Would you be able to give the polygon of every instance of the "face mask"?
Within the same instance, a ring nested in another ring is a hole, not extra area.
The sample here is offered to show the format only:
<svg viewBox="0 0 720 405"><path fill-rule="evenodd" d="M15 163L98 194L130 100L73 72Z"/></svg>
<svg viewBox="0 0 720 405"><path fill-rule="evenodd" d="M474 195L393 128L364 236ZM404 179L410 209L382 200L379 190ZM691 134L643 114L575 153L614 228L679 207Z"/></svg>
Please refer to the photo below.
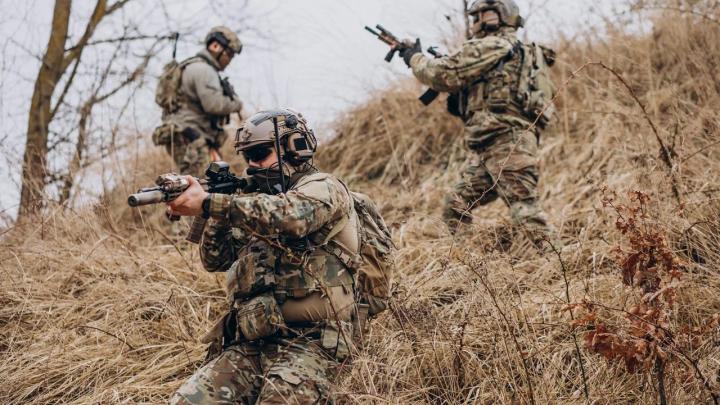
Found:
<svg viewBox="0 0 720 405"><path fill-rule="evenodd" d="M250 178L252 183L254 183L257 187L257 191L267 194L275 195L281 193L283 189L282 180L283 176L281 176L280 170L276 168L266 168L268 169L249 167L246 172ZM290 177L286 174L284 177L285 181L285 190L288 189Z"/></svg>

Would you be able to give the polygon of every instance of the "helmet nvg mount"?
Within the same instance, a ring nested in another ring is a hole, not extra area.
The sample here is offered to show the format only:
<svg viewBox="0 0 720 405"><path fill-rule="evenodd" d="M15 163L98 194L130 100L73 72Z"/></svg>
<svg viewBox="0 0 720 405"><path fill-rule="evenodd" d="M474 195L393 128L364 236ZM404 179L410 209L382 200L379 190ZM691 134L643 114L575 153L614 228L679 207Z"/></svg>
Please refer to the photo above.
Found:
<svg viewBox="0 0 720 405"><path fill-rule="evenodd" d="M206 47L213 41L217 42L225 49L229 49L235 54L240 54L243 48L243 44L235 33L227 27L223 26L216 26L211 29L206 36L205 41Z"/></svg>
<svg viewBox="0 0 720 405"><path fill-rule="evenodd" d="M317 146L317 141L313 131L309 127L305 118L300 113L290 109L278 109L258 112L247 119L241 128L236 131L235 148L238 153L261 145L274 146L282 159L292 165L297 166L312 159Z"/></svg>
<svg viewBox="0 0 720 405"><path fill-rule="evenodd" d="M519 8L514 0L477 0L471 4L466 13L471 16L479 16L483 11L492 10L498 13L501 25L516 28L522 27L524 23L523 19L520 15Z"/></svg>

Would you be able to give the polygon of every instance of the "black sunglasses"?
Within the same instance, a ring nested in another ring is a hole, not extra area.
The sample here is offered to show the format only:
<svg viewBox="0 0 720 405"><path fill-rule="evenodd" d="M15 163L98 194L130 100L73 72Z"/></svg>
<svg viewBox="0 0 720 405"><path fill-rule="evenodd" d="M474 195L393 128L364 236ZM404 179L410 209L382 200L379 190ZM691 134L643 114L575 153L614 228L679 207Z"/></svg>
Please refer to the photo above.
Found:
<svg viewBox="0 0 720 405"><path fill-rule="evenodd" d="M229 59L233 59L235 55L235 51L228 47L224 47L223 50L227 55L228 55Z"/></svg>
<svg viewBox="0 0 720 405"><path fill-rule="evenodd" d="M272 152L273 148L269 146L261 146L257 147L254 147L247 150L242 151L242 154L246 161L249 162L251 161L258 162L262 161L268 157Z"/></svg>

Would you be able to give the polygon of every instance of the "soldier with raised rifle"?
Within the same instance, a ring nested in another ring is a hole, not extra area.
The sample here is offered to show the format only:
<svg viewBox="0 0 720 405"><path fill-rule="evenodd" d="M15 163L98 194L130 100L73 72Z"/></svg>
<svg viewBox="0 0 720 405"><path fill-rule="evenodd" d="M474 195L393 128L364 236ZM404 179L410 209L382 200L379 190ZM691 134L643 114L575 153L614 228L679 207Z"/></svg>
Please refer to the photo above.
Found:
<svg viewBox="0 0 720 405"><path fill-rule="evenodd" d="M453 233L461 224L471 222L471 211L475 206L487 204L499 198L509 207L512 219L536 247L544 251L543 240L556 242L536 193L539 174L537 151L540 132L549 122L554 112L552 101L555 90L549 75L549 68L554 62L554 51L532 43L526 44L518 40L516 30L524 25L518 7L513 0L475 0L466 12L472 20L471 37L453 54L431 58L423 54L419 39L398 41L386 30L376 34L393 48L386 59L392 58L392 53L398 52L418 80L432 89L420 99L426 104L432 101L434 92L448 92L448 112L463 119L465 143L469 151L461 181L446 199L443 217Z"/></svg>

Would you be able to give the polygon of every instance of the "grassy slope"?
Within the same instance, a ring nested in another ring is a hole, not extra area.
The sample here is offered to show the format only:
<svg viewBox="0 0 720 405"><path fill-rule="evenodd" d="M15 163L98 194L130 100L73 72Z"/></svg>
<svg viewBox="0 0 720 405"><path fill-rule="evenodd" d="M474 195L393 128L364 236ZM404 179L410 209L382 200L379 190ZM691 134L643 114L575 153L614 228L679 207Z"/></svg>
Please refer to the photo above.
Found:
<svg viewBox="0 0 720 405"><path fill-rule="evenodd" d="M344 372L337 386L348 402L443 403L481 402L528 403L583 402L583 383L566 312L566 286L572 302L589 301L628 309L638 295L623 285L611 250L628 244L614 226L615 214L599 204L604 185L624 196L632 189L652 193L648 226L663 229L679 257L688 263L671 317L673 329L703 325L720 310L720 245L717 194L720 183L720 147L714 146L720 125L715 109L719 105L720 25L700 18L658 24L653 35L639 38L613 32L607 39L559 44L558 83L570 82L560 97L558 119L542 139L542 202L566 241L579 244L558 257L536 258L519 246L502 204L493 204L475 211L476 223L453 240L439 220L440 201L456 178L462 158L461 124L444 113L441 102L427 110L414 100L417 87L397 88L379 94L375 101L348 113L337 122L338 135L318 157L319 164L349 180L354 187L369 192L381 204L399 247L397 287L393 310L374 321L366 348ZM151 165L128 164L133 180L109 194L105 206L79 212L56 210L37 223L18 228L3 240L0 261L0 403L160 403L200 364L204 349L197 340L223 308L223 293L218 277L202 271L195 248L175 247L164 238L159 209L133 213L122 206L125 194L168 166L164 158L152 154ZM653 374L632 374L582 350L590 398L597 403L655 403L657 396ZM708 393L688 374L682 361L674 360L665 377L670 403L708 402ZM699 368L717 392L720 351L710 335L702 337L704 344L677 346L698 361ZM680 206L672 195L667 168L658 156L659 145L647 119L653 121L661 138L673 149L674 172L684 203ZM589 60L602 61L622 75L648 111L647 118L621 82L600 66L589 66L570 81L571 72ZM622 315L606 310L611 322L623 324Z"/></svg>

